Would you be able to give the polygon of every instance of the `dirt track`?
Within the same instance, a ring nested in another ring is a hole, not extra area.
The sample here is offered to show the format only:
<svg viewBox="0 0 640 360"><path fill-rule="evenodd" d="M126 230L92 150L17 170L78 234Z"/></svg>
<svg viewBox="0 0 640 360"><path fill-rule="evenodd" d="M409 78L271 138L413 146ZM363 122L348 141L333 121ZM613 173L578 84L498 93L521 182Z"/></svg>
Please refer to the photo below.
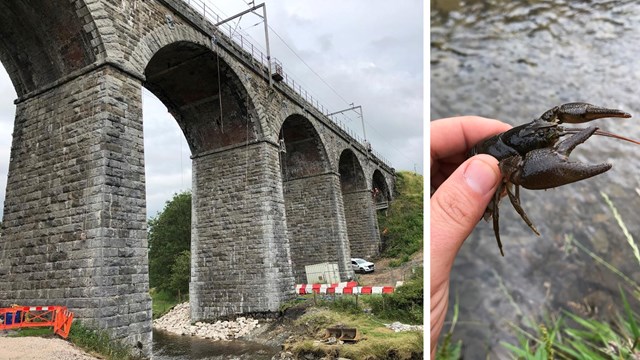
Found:
<svg viewBox="0 0 640 360"><path fill-rule="evenodd" d="M411 277L413 267L423 266L423 251L419 251L412 256L409 261L396 268L390 268L389 263L390 259L385 258L374 261L375 263L375 272L368 274L358 274L357 278L360 285L381 286L396 286L396 281L404 281Z"/></svg>
<svg viewBox="0 0 640 360"><path fill-rule="evenodd" d="M99 358L89 355L69 342L58 338L24 337L8 337L0 335L0 360L48 360L52 359L59 360L95 360Z"/></svg>

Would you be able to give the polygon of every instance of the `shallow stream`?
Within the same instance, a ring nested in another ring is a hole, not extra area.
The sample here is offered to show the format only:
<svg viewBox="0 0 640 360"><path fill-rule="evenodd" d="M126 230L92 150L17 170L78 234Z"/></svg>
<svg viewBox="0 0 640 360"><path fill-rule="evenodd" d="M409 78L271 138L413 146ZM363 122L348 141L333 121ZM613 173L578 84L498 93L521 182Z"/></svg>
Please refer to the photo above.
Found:
<svg viewBox="0 0 640 360"><path fill-rule="evenodd" d="M275 348L252 342L238 340L226 341L214 341L191 336L181 336L158 330L153 330L153 360L185 360L189 359L216 360L269 360L280 350Z"/></svg>

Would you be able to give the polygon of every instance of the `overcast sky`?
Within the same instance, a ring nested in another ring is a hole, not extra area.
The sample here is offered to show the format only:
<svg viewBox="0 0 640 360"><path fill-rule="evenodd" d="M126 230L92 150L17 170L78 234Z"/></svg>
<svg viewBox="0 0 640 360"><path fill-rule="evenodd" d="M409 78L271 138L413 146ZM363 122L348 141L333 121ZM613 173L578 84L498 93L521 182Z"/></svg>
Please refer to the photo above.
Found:
<svg viewBox="0 0 640 360"><path fill-rule="evenodd" d="M271 55L281 61L285 72L331 112L348 108L350 102L363 107L366 134L374 149L383 155L396 170L423 171L423 5L421 0L390 1L386 0L313 1L285 0L267 1L268 24L273 30L270 34ZM191 188L191 164L189 148L176 122L167 112L167 108L149 92L143 90L143 109L148 217L155 216L173 194ZM4 68L0 69L0 210L4 201L14 117L16 94ZM237 28L239 33L249 34L258 46L264 48L264 33L260 18L250 13L241 18ZM203 0L224 18L249 8L244 0ZM362 138L362 126L356 114L352 112L347 116L338 118Z"/></svg>

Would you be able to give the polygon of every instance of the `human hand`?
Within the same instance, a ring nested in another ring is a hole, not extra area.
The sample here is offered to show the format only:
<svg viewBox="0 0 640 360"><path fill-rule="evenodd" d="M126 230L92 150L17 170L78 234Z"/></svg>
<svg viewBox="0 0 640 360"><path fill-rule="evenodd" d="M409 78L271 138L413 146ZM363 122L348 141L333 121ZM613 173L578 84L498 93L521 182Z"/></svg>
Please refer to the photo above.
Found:
<svg viewBox="0 0 640 360"><path fill-rule="evenodd" d="M498 185L501 178L497 160L491 156L482 154L466 159L466 153L479 141L510 129L510 125L494 120L472 116L464 116L432 121L430 127L430 168L432 189L436 189L430 200L431 222L430 245L431 307L430 312L431 334L431 357L434 358L438 337L443 327L448 305L449 283L451 269L456 255L462 244L481 218Z"/></svg>

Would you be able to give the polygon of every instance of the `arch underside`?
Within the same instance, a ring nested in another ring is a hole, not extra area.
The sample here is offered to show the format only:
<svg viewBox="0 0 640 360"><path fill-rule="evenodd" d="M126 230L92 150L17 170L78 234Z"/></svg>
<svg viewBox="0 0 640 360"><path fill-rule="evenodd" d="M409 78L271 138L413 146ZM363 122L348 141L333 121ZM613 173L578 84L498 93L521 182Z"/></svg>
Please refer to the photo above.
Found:
<svg viewBox="0 0 640 360"><path fill-rule="evenodd" d="M76 5L71 2L23 0L8 0L0 2L0 60L9 74L17 94L21 96L50 84L64 76L91 64L95 61L95 51L91 43L93 38L92 34L84 29L83 18L78 16Z"/></svg>
<svg viewBox="0 0 640 360"><path fill-rule="evenodd" d="M390 201L391 199L391 195L389 187L386 180L384 176L380 170L376 169L373 174L372 181L372 190L374 193L374 201L379 204Z"/></svg>
<svg viewBox="0 0 640 360"><path fill-rule="evenodd" d="M254 105L232 69L212 51L204 46L188 42L177 42L164 47L153 56L145 70L145 86L159 98L178 122L187 140L193 155L255 141L258 137L259 124Z"/></svg>

